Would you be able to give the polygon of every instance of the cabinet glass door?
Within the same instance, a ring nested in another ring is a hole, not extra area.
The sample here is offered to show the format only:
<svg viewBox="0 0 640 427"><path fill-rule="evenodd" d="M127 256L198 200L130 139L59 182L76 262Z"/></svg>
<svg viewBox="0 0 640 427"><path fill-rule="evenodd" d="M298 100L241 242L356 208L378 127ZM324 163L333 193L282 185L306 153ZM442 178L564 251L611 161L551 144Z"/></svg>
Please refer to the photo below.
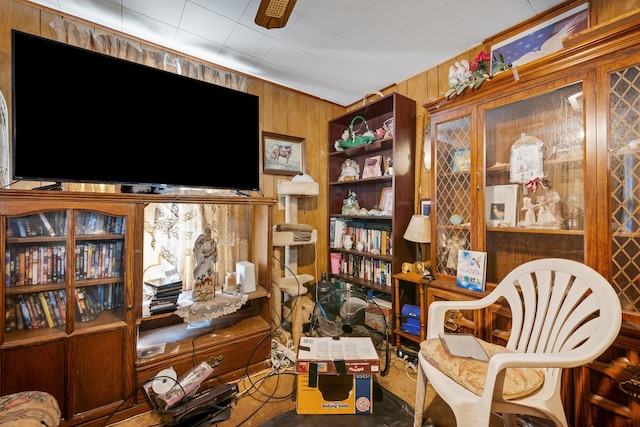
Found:
<svg viewBox="0 0 640 427"><path fill-rule="evenodd" d="M76 211L76 233L74 258L75 272L74 300L76 329L82 329L85 325L106 324L118 321L124 321L124 297L125 287L124 264L126 218L121 216L115 216L92 211Z"/></svg>
<svg viewBox="0 0 640 427"><path fill-rule="evenodd" d="M486 110L484 139L486 172L484 211L479 213L486 227L487 283L498 283L509 272L522 263L538 258L551 257L567 258L584 262L584 172L585 138L583 112L582 83L574 83L518 101Z"/></svg>
<svg viewBox="0 0 640 427"><path fill-rule="evenodd" d="M472 118L470 114L452 120L435 123L433 131L435 136L435 155L436 163L435 167L436 201L434 210L436 218L435 260L434 273L442 275L455 276L457 270L458 250L471 248L471 240L472 204L470 191L471 185L471 146Z"/></svg>
<svg viewBox="0 0 640 427"><path fill-rule="evenodd" d="M609 168L611 175L611 209L612 243L611 264L612 274L611 281L620 294L623 309L636 312L640 311L640 229L640 107L638 100L640 90L640 66L632 66L609 74Z"/></svg>
<svg viewBox="0 0 640 427"><path fill-rule="evenodd" d="M52 211L19 216L7 217L5 223L6 244L4 273L5 281L4 291L5 317L5 342L37 337L47 336L57 333L64 333L66 321L66 298L65 287L68 280L66 258L66 211Z"/></svg>

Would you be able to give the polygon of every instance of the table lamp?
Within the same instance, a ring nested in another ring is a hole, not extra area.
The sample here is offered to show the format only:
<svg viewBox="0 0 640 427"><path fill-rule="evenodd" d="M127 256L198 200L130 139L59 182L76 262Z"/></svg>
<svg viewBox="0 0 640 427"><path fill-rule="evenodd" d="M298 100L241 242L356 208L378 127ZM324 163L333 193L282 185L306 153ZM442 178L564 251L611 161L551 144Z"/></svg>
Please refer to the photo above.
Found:
<svg viewBox="0 0 640 427"><path fill-rule="evenodd" d="M430 217L427 216L414 214L411 219L403 237L409 241L417 243L417 259L412 270L419 274L424 274L427 270L422 260L422 254L421 243L430 243L431 239L431 230Z"/></svg>

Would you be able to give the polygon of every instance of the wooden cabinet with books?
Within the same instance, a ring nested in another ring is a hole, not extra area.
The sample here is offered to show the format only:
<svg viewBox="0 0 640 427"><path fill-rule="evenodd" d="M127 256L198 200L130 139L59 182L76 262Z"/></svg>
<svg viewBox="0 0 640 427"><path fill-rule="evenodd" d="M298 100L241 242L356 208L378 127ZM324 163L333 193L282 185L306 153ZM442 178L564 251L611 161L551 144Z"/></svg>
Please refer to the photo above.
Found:
<svg viewBox="0 0 640 427"><path fill-rule="evenodd" d="M1 240L5 258L3 269L5 280L2 298L4 302L4 325L0 347L1 395L32 389L47 391L57 398L66 421L89 414L107 414L130 394L132 368L130 332L133 318L130 308L132 301L133 234L130 227L134 210L130 204L114 203L58 202L54 196L12 193L13 197L4 197L4 192L0 197L0 214L4 232ZM104 387L105 378L109 378L110 386Z"/></svg>
<svg viewBox="0 0 640 427"><path fill-rule="evenodd" d="M266 198L216 197L209 195L167 195L1 190L0 195L0 226L5 230L0 237L0 248L6 255L1 270L5 281L0 298L4 301L0 337L0 391L2 395L25 390L47 391L57 399L62 412L63 426L79 425L98 426L108 417L113 422L150 409L150 404L141 387L161 370L172 367L180 376L204 361L217 359L215 381L236 379L267 367L270 356L270 301L272 262L272 210L276 200ZM150 315L143 315L144 239L144 208L155 203L213 205L219 210L224 206L240 206L247 214L248 224L246 238L248 260L255 265L256 290L243 296L241 305L230 314L222 313L205 329L190 329L185 319L172 312ZM139 354L137 349L147 336L161 336L165 351L160 354Z"/></svg>
<svg viewBox="0 0 640 427"><path fill-rule="evenodd" d="M393 274L400 273L402 262L415 260L415 245L403 239L403 235L414 211L414 184L415 120L416 110L415 101L396 93L391 93L377 100L329 121L329 144L328 225L330 229L328 247L330 253L328 270L333 281L360 286L393 295ZM372 142L344 149L338 142L351 128L358 137L368 130L377 138Z"/></svg>

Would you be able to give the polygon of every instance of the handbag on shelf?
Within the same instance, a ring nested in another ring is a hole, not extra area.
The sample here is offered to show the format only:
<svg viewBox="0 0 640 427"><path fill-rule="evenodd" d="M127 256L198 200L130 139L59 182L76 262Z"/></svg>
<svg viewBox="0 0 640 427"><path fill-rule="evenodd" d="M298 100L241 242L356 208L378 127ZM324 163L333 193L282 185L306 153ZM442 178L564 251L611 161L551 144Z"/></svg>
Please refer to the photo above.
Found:
<svg viewBox="0 0 640 427"><path fill-rule="evenodd" d="M349 126L349 129L344 132L341 139L337 140L335 145L337 150L355 147L369 144L377 139L374 133L371 131L365 118L361 116L355 116L352 120ZM358 119L362 121L360 128L364 125L367 130L361 135L357 135L357 131L354 131L354 125Z"/></svg>

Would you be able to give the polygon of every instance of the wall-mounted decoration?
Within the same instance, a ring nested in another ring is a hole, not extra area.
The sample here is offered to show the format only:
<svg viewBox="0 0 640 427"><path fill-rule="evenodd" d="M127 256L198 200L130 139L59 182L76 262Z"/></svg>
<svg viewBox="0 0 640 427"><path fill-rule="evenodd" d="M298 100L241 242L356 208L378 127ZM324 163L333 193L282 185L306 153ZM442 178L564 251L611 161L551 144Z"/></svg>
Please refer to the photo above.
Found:
<svg viewBox="0 0 640 427"><path fill-rule="evenodd" d="M263 147L264 173L282 175L295 175L304 173L304 147L305 139L297 137L283 135L266 132L262 132Z"/></svg>
<svg viewBox="0 0 640 427"><path fill-rule="evenodd" d="M491 66L492 74L496 73L495 68L500 66L503 58L505 64L509 64L513 67L520 66L563 49L563 39L588 28L589 24L588 16L589 2L585 1L584 3L543 20L539 23L521 32L491 46Z"/></svg>

